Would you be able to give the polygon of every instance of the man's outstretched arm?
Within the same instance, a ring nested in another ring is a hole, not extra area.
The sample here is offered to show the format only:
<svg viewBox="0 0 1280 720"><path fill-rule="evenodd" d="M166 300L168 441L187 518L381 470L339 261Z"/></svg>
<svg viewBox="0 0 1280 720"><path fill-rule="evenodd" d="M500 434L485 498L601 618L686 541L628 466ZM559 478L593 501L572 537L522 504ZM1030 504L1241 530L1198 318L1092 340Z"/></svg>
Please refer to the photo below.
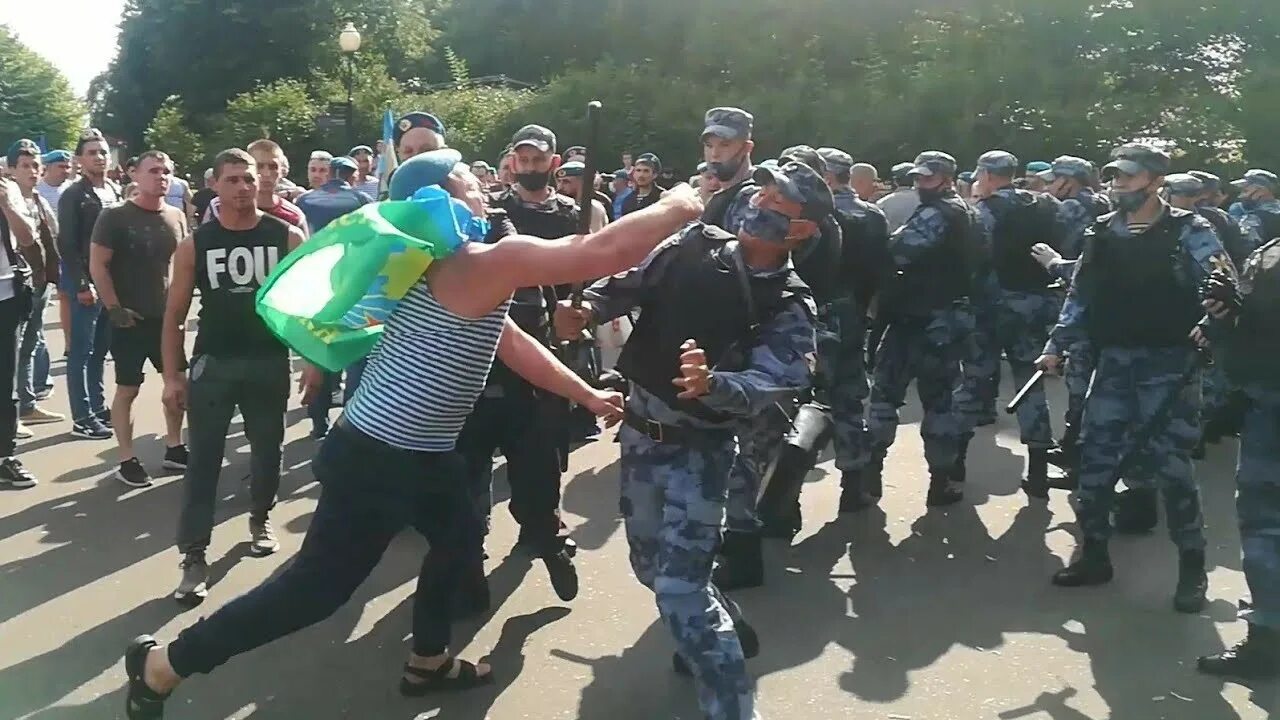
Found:
<svg viewBox="0 0 1280 720"><path fill-rule="evenodd" d="M471 244L430 273L431 290L448 309L461 315L475 317L489 312L518 288L584 282L624 271L642 262L655 247L701 213L702 205L697 193L685 185L667 194L653 206L626 216L597 233L546 240L522 236L508 237L493 245Z"/></svg>

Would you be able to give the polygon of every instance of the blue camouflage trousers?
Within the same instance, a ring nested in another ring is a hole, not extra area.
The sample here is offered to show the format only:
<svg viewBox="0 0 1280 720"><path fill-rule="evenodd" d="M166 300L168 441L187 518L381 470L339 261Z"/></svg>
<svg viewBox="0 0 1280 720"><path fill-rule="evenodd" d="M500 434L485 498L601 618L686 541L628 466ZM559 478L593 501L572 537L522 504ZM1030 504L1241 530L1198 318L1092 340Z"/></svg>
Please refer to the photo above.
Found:
<svg viewBox="0 0 1280 720"><path fill-rule="evenodd" d="M869 450L864 405L870 391L865 362L866 313L853 299L841 299L832 304L828 318L829 336L819 335L817 348L819 373L831 408L836 465L842 473L856 473L866 465Z"/></svg>
<svg viewBox="0 0 1280 720"><path fill-rule="evenodd" d="M1105 542L1112 533L1111 517L1118 464L1133 442L1133 435L1147 424L1165 399L1175 393L1173 404L1144 448L1139 449L1124 478L1126 486L1158 486L1165 500L1167 526L1172 540L1180 550L1204 549L1205 543L1199 490L1195 480L1191 454L1199 439L1200 381L1197 373L1185 384L1182 377L1195 355L1190 348L1139 348L1103 347L1098 352L1096 369L1085 403L1081 443L1081 458L1077 496L1077 519L1084 539Z"/></svg>
<svg viewBox="0 0 1280 720"><path fill-rule="evenodd" d="M1001 355L996 323L997 309L993 301L980 299L971 305L971 315L968 321L971 329L962 340L962 362L960 382L954 392L954 407L963 433L971 433L976 426L985 420L989 421L994 418L996 397L998 393Z"/></svg>
<svg viewBox="0 0 1280 720"><path fill-rule="evenodd" d="M926 462L931 472L948 472L957 460L960 421L953 409L953 392L959 379L963 338L972 326L967 304L958 303L955 307L936 312L927 317L895 319L889 323L878 349L870 397L868 432L871 442L871 458L881 463L894 440L899 423L899 410L905 403L906 390L911 381L915 379L924 416L920 428Z"/></svg>
<svg viewBox="0 0 1280 720"><path fill-rule="evenodd" d="M1244 571L1251 595L1251 607L1240 614L1248 622L1280 630L1280 393L1263 394L1251 393L1241 432L1237 476L1238 488L1237 503Z"/></svg>
<svg viewBox="0 0 1280 720"><path fill-rule="evenodd" d="M1068 393L1067 407L1064 419L1066 425L1079 429L1084 408L1085 399L1095 366L1095 352L1089 340L1080 340L1068 346L1067 361L1064 373L1064 383Z"/></svg>
<svg viewBox="0 0 1280 720"><path fill-rule="evenodd" d="M737 605L723 596L710 580L724 520L728 477L735 450L731 438L698 446L656 442L626 425L618 433L621 446L621 507L633 570L638 580L654 592L660 617L674 637L677 649L692 670L697 684L699 705L706 717L718 720L749 720L754 717L754 689L733 622L741 617Z"/></svg>
<svg viewBox="0 0 1280 720"><path fill-rule="evenodd" d="M1220 364L1215 364L1204 370L1202 381L1204 408L1204 414L1206 418L1212 417L1223 410L1228 403L1228 397L1232 388Z"/></svg>

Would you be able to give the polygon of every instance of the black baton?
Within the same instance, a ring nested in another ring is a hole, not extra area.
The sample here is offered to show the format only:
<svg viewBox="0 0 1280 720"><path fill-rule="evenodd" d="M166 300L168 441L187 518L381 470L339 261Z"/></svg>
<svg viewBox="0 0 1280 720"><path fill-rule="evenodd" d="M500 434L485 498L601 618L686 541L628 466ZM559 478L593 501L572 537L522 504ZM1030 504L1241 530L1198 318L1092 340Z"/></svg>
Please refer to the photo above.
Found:
<svg viewBox="0 0 1280 720"><path fill-rule="evenodd" d="M590 230L595 192L594 182L598 167L598 151L600 139L600 129L602 105L601 101L593 100L587 104L587 142L585 146L586 157L582 185L578 196L579 213L577 233L585 236ZM581 308L583 300L584 283L575 283L571 292L571 303L574 308Z"/></svg>

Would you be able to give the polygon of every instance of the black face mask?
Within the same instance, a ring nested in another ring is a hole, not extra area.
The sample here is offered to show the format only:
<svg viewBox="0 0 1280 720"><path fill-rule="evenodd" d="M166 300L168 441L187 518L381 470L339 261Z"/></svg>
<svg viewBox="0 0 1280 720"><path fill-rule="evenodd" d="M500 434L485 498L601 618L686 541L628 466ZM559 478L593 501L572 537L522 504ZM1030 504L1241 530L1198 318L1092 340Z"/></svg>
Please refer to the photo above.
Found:
<svg viewBox="0 0 1280 720"><path fill-rule="evenodd" d="M521 187L530 192L536 192L546 188L549 184L551 171L541 172L536 172L518 173L514 174L517 182Z"/></svg>
<svg viewBox="0 0 1280 720"><path fill-rule="evenodd" d="M733 179L740 169L745 161L746 157L745 153L726 161L711 161L707 162L708 169L714 174L716 178L722 182L727 182Z"/></svg>
<svg viewBox="0 0 1280 720"><path fill-rule="evenodd" d="M950 190L950 188L940 187L932 189L917 188L917 192L922 203L926 204L940 200L947 195Z"/></svg>

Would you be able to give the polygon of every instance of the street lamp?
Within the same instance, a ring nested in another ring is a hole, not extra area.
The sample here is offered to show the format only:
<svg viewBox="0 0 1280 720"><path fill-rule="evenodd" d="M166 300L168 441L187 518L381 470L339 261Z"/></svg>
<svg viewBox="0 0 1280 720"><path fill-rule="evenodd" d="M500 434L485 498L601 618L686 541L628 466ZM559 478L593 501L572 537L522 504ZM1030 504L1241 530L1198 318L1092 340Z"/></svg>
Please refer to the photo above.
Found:
<svg viewBox="0 0 1280 720"><path fill-rule="evenodd" d="M354 76L354 56L361 46L361 35L352 22L347 22L341 31L338 40L340 49L346 58L346 89L347 93L346 108L346 122L348 133L348 146L353 148L356 142L354 123L353 88Z"/></svg>

